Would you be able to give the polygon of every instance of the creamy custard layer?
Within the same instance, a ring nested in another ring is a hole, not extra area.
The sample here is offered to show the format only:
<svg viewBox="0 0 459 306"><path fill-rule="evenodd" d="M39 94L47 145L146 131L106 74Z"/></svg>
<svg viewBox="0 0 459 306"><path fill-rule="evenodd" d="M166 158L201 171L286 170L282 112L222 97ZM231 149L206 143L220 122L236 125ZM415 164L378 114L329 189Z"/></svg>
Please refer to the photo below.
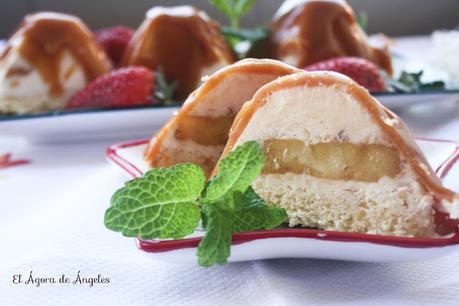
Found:
<svg viewBox="0 0 459 306"><path fill-rule="evenodd" d="M399 154L395 149L381 144L356 144L348 142L325 142L307 145L303 141L292 139L268 139L263 142L262 147L265 153L266 160L263 170L263 174L282 174L286 173L303 174L307 174L315 177L334 180L349 180L365 182L376 182L383 177L393 178L401 172Z"/></svg>
<svg viewBox="0 0 459 306"><path fill-rule="evenodd" d="M175 138L179 140L192 140L201 145L225 145L228 139L228 134L235 116L222 117L214 118L202 116L184 116L177 125L175 132Z"/></svg>

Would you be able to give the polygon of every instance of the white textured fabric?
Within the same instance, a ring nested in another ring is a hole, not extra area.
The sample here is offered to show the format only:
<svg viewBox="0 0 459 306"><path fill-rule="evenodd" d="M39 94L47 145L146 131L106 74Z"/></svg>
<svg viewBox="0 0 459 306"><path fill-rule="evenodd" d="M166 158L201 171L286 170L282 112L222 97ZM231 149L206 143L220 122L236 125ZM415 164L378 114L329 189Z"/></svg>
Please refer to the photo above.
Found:
<svg viewBox="0 0 459 306"><path fill-rule="evenodd" d="M112 193L123 184L126 178L120 171L107 163L104 157L105 148L114 141L85 144L63 145L33 145L0 136L0 153L12 152L14 158L32 159L31 164L4 169L0 169L0 305L316 305L320 304L337 305L457 305L459 288L459 252L439 259L414 263L374 264L318 260L275 260L229 264L206 269L191 265L168 264L156 261L136 249L133 239L128 239L106 229L103 224L103 215ZM415 134L459 141L459 102L450 101L443 105L432 104L404 110L401 114ZM13 275L21 273L26 279L32 269L34 277L59 277L64 273L73 281L79 270L82 277L110 277L110 284L81 285L63 284L43 284L39 287L12 283ZM459 191L459 170L453 177L449 177L447 186Z"/></svg>

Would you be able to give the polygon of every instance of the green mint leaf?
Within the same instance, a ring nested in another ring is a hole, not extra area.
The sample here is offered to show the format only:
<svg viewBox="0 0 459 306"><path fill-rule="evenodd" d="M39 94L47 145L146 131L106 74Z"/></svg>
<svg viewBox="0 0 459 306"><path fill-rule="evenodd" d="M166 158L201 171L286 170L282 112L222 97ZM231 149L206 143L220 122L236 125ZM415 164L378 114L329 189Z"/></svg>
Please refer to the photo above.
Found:
<svg viewBox="0 0 459 306"><path fill-rule="evenodd" d="M245 193L235 193L234 200L234 207L230 218L233 226L233 232L242 232L275 228L287 220L287 214L284 209L266 205L265 201L259 197L253 189L250 186Z"/></svg>
<svg viewBox="0 0 459 306"><path fill-rule="evenodd" d="M112 196L111 207L105 212L105 226L111 230L119 232L128 237L140 237L144 239L165 238L181 239L195 230L201 218L198 200L205 185L205 176L203 170L194 164L181 164L171 168L157 168L146 173L144 177L138 178L128 182Z"/></svg>
<svg viewBox="0 0 459 306"><path fill-rule="evenodd" d="M234 192L244 193L251 184L258 176L263 168L264 160L264 156L258 143L254 141L245 143L229 153L219 164L218 174L210 180L203 196L203 204L211 205L216 202L223 201L225 197L229 196Z"/></svg>
<svg viewBox="0 0 459 306"><path fill-rule="evenodd" d="M425 91L434 90L440 90L445 88L445 84L443 81L423 82L422 80L423 70L411 73L411 72L402 71L398 79L389 81L390 90L394 92L400 92L405 93Z"/></svg>
<svg viewBox="0 0 459 306"><path fill-rule="evenodd" d="M230 27L223 26L221 29L222 34L227 42L232 47L234 51L237 55L239 59L247 58L247 53L258 43L262 41L267 39L268 35L268 30L263 27L257 27L253 29L239 29L235 30Z"/></svg>
<svg viewBox="0 0 459 306"><path fill-rule="evenodd" d="M358 24L364 32L366 32L368 28L368 25L369 19L368 15L366 11L360 11L357 17L357 22Z"/></svg>
<svg viewBox="0 0 459 306"><path fill-rule="evenodd" d="M222 12L231 20L236 17L235 11L233 5L232 0L209 0L209 3L214 6L219 10Z"/></svg>
<svg viewBox="0 0 459 306"><path fill-rule="evenodd" d="M275 228L286 220L287 215L284 209L268 206L255 192L250 185L261 172L264 162L264 157L258 142L252 141L244 144L229 153L219 164L219 173L208 183L202 199L202 219L206 232L197 249L198 263L202 266L208 267L214 264L225 264L230 254L230 249L233 233Z"/></svg>
<svg viewBox="0 0 459 306"><path fill-rule="evenodd" d="M252 9L256 2L256 0L236 0L234 5L235 9L236 12L239 18L243 16L247 13Z"/></svg>
<svg viewBox="0 0 459 306"><path fill-rule="evenodd" d="M252 9L256 2L256 0L209 0L210 5L211 4L224 13L228 18L230 22L230 27L222 27L222 33L227 42L238 56L241 59L245 57L248 49L249 49L253 43L262 39L267 36L267 31L262 31L258 29L250 30L241 30L239 26L240 24L240 18L246 14Z"/></svg>
<svg viewBox="0 0 459 306"><path fill-rule="evenodd" d="M160 68L155 73L155 88L154 97L164 105L173 105L178 103L174 99L174 95L177 85L176 81L172 82L168 82L164 74Z"/></svg>
<svg viewBox="0 0 459 306"><path fill-rule="evenodd" d="M199 266L208 267L216 263L221 264L225 264L230 254L230 250L232 238L232 227L230 219L228 217L228 212L216 205L211 206L204 206L203 211L206 217L206 233L199 245L197 250L198 262Z"/></svg>
<svg viewBox="0 0 459 306"><path fill-rule="evenodd" d="M253 7L257 0L209 0L210 5L211 4L221 11L227 16L230 21L230 26L234 31L239 29L240 18L249 12Z"/></svg>
<svg viewBox="0 0 459 306"><path fill-rule="evenodd" d="M441 81L432 81L434 82L430 82L421 84L419 88L422 90L440 90L445 88L445 82Z"/></svg>
<svg viewBox="0 0 459 306"><path fill-rule="evenodd" d="M229 27L222 26L221 31L225 38L229 39L230 38L237 39L241 41L248 41L253 43L264 39L268 37L268 32L266 28L262 27L258 27L253 29L244 29L234 30Z"/></svg>
<svg viewBox="0 0 459 306"><path fill-rule="evenodd" d="M201 219L206 232L197 249L198 263L206 267L216 264L225 264L229 258L233 233L275 228L287 219L286 210L266 205L250 186L260 173L264 162L264 156L257 142L251 141L238 147L227 155L219 164L219 174L206 185L203 170L194 164L180 164L171 168L159 168L149 171L142 177L128 182L112 196L111 207L106 210L104 222L107 228L129 237L139 237L145 239L167 238L180 239L194 232Z"/></svg>
<svg viewBox="0 0 459 306"><path fill-rule="evenodd" d="M219 202L212 205L205 205L203 208L203 220L206 220L205 224L206 234L199 244L197 252L198 260L199 265L207 267L216 264L225 264L229 256L233 233L276 228L287 219L287 212L283 209L266 205L263 199L260 198L250 186L245 193L235 192L231 200L234 202L231 206L224 202Z"/></svg>

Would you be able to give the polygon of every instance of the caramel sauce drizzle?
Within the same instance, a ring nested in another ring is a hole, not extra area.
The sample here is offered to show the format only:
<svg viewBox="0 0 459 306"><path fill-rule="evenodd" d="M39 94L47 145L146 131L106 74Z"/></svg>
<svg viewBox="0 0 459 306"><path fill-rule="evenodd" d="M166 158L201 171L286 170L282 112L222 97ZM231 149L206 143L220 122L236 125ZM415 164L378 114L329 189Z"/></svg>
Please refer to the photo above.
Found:
<svg viewBox="0 0 459 306"><path fill-rule="evenodd" d="M176 81L178 85L175 94L177 99L185 99L200 83L203 68L212 66L223 60L227 64L233 63L235 58L230 48L220 33L220 28L217 22L211 20L202 12L190 6L180 6L182 7L169 8L155 7L148 12L145 20L140 27L129 44L122 61L122 66L135 65L141 65L154 70L161 69L169 81Z"/></svg>
<svg viewBox="0 0 459 306"><path fill-rule="evenodd" d="M58 96L62 94L63 90L59 75L61 60L65 51L69 51L82 67L88 82L101 75L106 73L111 69L111 65L103 51L94 40L91 33L78 18L64 14L43 12L29 15L26 16L19 30L13 35L12 40L23 35L23 41L18 50L19 54L23 57L37 70L44 81L50 85L49 92L50 96ZM13 68L13 74L20 73Z"/></svg>
<svg viewBox="0 0 459 306"><path fill-rule="evenodd" d="M271 26L271 34L270 45L273 50L273 58L281 59L290 56L299 56L299 67L305 67L311 64L334 57L347 56L363 57L372 61L391 75L393 71L389 52L384 49L373 48L367 41L367 37L358 25L354 13L349 5L325 1L312 1L297 6L273 22Z"/></svg>

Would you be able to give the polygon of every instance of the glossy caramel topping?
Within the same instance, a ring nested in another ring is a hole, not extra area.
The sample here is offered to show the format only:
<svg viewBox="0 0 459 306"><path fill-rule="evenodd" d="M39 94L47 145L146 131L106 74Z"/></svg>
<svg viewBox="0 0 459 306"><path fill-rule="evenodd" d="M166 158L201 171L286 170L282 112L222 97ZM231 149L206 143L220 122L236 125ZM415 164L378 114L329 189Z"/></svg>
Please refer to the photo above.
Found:
<svg viewBox="0 0 459 306"><path fill-rule="evenodd" d="M233 53L220 33L220 27L215 21L211 20L203 13L189 6L181 6L172 8L155 7L148 12L146 19L137 31L128 46L122 62L123 66L132 65L142 65L154 70L161 69L169 81L176 81L178 85L176 92L176 99L184 99L199 85L204 69L223 62L223 66L234 61Z"/></svg>
<svg viewBox="0 0 459 306"><path fill-rule="evenodd" d="M270 42L274 58L283 60L290 64L302 68L314 63L334 57L345 56L353 56L369 59L386 71L390 76L392 72L391 58L387 50L374 48L369 45L365 34L358 25L352 9L345 2L321 1L307 1L294 7L274 21L271 27L271 37Z"/></svg>
<svg viewBox="0 0 459 306"><path fill-rule="evenodd" d="M23 39L18 51L20 55L28 61L39 73L45 82L50 85L49 95L53 96L57 96L62 93L63 87L59 76L61 61L65 51L68 51L82 67L88 81L108 72L111 67L106 55L94 40L91 33L86 27L78 18L64 14L52 13L38 13L26 16L19 30L15 33L11 39ZM7 74L15 74L19 73L14 67Z"/></svg>
<svg viewBox="0 0 459 306"><path fill-rule="evenodd" d="M387 138L403 158L404 161L408 163L416 174L418 180L426 189L431 191L439 199L453 199L456 194L452 191L443 187L439 179L431 168L423 154L417 149L415 144L404 136L408 134L406 128L398 117L375 100L365 89L352 83L348 80L339 78L331 77L327 74L322 75L307 73L301 73L285 77L277 81L269 84L260 89L250 102L247 102L236 117L233 123L227 144L220 159L224 158L227 153L232 150L241 135L251 120L258 108L264 105L273 92L290 88L299 87L309 88L307 87L332 86L339 90L343 91L356 99L360 104L370 115L374 123L380 127ZM218 170L218 166L213 170L212 175L216 174Z"/></svg>
<svg viewBox="0 0 459 306"><path fill-rule="evenodd" d="M265 165L263 169L263 174L281 174L285 173L306 174L320 178L334 180L348 180L368 182L376 182L381 178L385 176L393 178L401 171L398 153L395 149L379 144L355 144L347 142L336 142L320 143L309 145L305 145L303 141L292 139L270 139L263 142L262 147L265 154Z"/></svg>
<svg viewBox="0 0 459 306"><path fill-rule="evenodd" d="M186 116L177 124L175 132L175 138L179 140L191 140L202 145L225 145L228 138L228 133L234 119L234 116L230 117L224 117L214 118L199 116Z"/></svg>

